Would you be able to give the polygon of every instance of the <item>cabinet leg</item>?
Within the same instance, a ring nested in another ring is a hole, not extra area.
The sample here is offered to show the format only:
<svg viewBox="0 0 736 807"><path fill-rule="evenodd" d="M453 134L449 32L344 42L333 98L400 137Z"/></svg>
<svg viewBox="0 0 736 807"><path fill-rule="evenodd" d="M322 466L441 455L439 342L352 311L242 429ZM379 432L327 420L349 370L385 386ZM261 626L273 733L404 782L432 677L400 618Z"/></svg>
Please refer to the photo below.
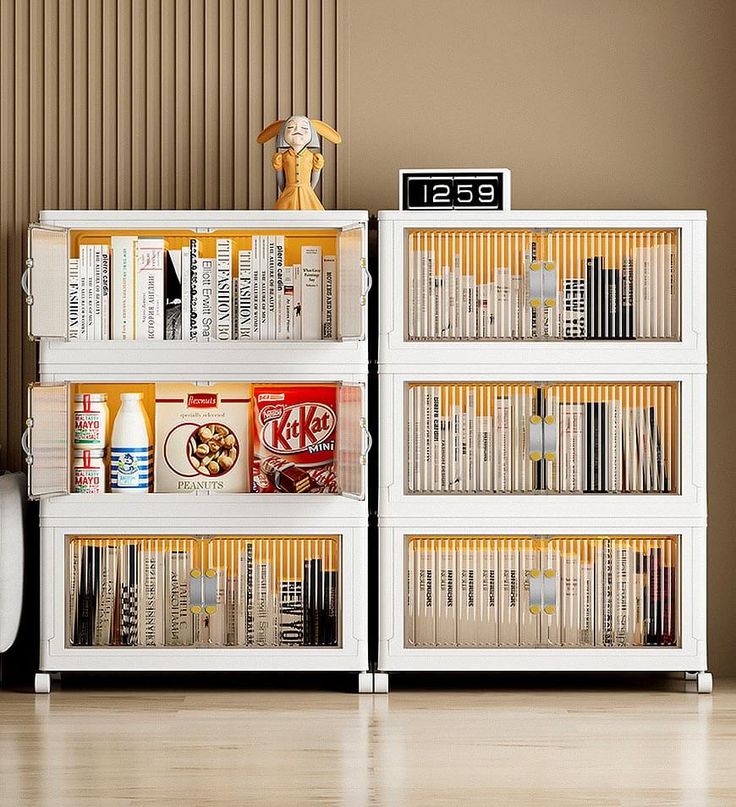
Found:
<svg viewBox="0 0 736 807"><path fill-rule="evenodd" d="M363 672L358 674L358 694L373 694L373 674L369 672Z"/></svg>
<svg viewBox="0 0 736 807"><path fill-rule="evenodd" d="M376 672L378 673L374 673L374 693L387 694L389 691L389 677L388 673Z"/></svg>
<svg viewBox="0 0 736 807"><path fill-rule="evenodd" d="M697 673L697 692L700 694L708 694L713 692L713 677L711 673L703 671Z"/></svg>
<svg viewBox="0 0 736 807"><path fill-rule="evenodd" d="M49 673L39 672L35 674L34 685L34 690L36 694L49 694L51 691L51 676Z"/></svg>

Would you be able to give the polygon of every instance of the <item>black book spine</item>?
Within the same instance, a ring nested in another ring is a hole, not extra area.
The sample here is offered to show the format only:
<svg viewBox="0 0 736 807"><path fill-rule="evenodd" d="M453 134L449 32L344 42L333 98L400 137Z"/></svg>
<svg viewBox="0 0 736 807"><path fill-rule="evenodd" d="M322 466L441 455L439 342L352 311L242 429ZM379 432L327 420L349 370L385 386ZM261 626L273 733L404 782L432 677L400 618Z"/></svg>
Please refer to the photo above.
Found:
<svg viewBox="0 0 736 807"><path fill-rule="evenodd" d="M312 644L316 645L320 645L324 644L324 621L325 617L324 610L324 578L323 563L322 559L318 558L311 561L311 581L312 597L310 607L310 620L313 626L312 639Z"/></svg>
<svg viewBox="0 0 736 807"><path fill-rule="evenodd" d="M607 449L607 441L609 425L608 410L608 404L601 401L598 405L597 432L597 446L599 491L607 493L609 490L609 461Z"/></svg>
<svg viewBox="0 0 736 807"><path fill-rule="evenodd" d="M324 573L324 583L325 589L324 600L325 604L324 635L324 641L321 643L325 646L336 646L338 643L339 629L338 631L339 605L338 597L339 587L339 579L337 571L328 571Z"/></svg>
<svg viewBox="0 0 736 807"><path fill-rule="evenodd" d="M669 481L663 453L663 447L660 432L658 426L655 407L650 407L649 412L649 420L652 443L653 461L657 476L654 486L655 490L662 492L670 492Z"/></svg>
<svg viewBox="0 0 736 807"><path fill-rule="evenodd" d="M101 556L101 548L85 546L82 551L82 558L77 611L77 620L74 633L77 646L89 646L93 644L95 618L97 603L97 593L99 581L99 571Z"/></svg>
<svg viewBox="0 0 736 807"><path fill-rule="evenodd" d="M612 267L605 272L607 284L607 316L608 326L606 336L609 339L618 339L621 335L621 330L619 326L619 312L621 309L621 303L620 299L621 291L621 283L620 272Z"/></svg>
<svg viewBox="0 0 736 807"><path fill-rule="evenodd" d="M313 612L313 591L312 584L313 574L312 572L313 560L305 560L303 574L303 589L304 593L303 602L304 616L303 614L304 630L304 644L310 646L314 644L314 627L312 618Z"/></svg>
<svg viewBox="0 0 736 807"><path fill-rule="evenodd" d="M630 339L634 338L634 331L633 327L634 319L634 304L633 299L634 293L633 260L629 255L623 258L621 278L621 321L622 329L621 338L626 339Z"/></svg>
<svg viewBox="0 0 736 807"><path fill-rule="evenodd" d="M663 640L662 629L662 588L660 578L662 571L661 550L655 547L650 549L649 558L649 611L650 615L647 639L647 645L661 645Z"/></svg>

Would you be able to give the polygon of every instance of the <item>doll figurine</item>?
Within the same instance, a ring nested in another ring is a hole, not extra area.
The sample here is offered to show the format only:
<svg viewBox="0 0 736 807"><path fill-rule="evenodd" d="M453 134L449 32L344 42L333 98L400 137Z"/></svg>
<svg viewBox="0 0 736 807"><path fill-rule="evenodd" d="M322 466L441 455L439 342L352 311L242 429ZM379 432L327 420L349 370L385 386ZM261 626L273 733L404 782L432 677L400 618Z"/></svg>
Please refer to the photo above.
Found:
<svg viewBox="0 0 736 807"><path fill-rule="evenodd" d="M258 135L257 142L262 144L277 136L276 151L273 157L272 164L277 176L279 196L273 208L280 210L325 210L314 190L319 180L324 163L324 157L319 151L319 134L337 145L342 141L339 133L327 124L319 120L312 120L304 116L294 115L285 120L278 120L268 126Z"/></svg>

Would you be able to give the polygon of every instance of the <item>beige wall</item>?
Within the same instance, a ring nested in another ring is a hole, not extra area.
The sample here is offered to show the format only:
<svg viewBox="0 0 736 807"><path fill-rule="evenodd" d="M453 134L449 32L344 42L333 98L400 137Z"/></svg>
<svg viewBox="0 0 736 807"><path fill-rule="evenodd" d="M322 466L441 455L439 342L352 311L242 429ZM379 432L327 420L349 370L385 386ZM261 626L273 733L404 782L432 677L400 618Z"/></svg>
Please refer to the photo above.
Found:
<svg viewBox="0 0 736 807"><path fill-rule="evenodd" d="M714 671L736 673L736 609L733 468L736 445L730 397L736 390L731 367L736 344L727 313L734 303L729 237L736 217L734 148L736 60L736 4L727 0L325 0L75 0L0 0L0 443L0 463L18 467L23 383L34 376L35 353L22 336L22 305L17 292L24 225L41 207L198 207L258 206L272 194L269 176L263 185L264 156L252 140L263 120L294 105L337 123L349 134L334 175L327 174L327 202L373 210L397 205L397 168L429 166L509 166L513 173L513 205L518 208L705 208L709 209L710 423L710 651ZM192 58L179 46L191 32L198 49ZM101 107L102 89L109 87L120 104ZM338 54L349 54L349 72L337 70ZM250 48L236 47L250 27Z"/></svg>
<svg viewBox="0 0 736 807"><path fill-rule="evenodd" d="M397 206L397 172L400 167L447 166L501 166L512 168L512 206L519 208L704 208L709 211L709 490L709 577L710 661L714 671L736 673L736 555L734 469L736 430L733 426L736 286L733 233L736 222L736 50L732 36L736 26L736 2L702 0L431 0L352 0L350 24L350 119L349 205L373 210Z"/></svg>

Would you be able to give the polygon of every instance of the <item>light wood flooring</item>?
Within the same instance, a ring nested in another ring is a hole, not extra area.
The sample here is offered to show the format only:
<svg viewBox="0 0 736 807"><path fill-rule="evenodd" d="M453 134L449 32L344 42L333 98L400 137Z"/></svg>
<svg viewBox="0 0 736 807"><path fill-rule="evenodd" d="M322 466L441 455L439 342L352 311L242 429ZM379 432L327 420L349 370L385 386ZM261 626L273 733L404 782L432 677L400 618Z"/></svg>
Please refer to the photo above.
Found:
<svg viewBox="0 0 736 807"><path fill-rule="evenodd" d="M592 805L736 805L736 681L716 678L714 695L696 695L675 678L458 678L392 678L392 694L368 696L341 690L355 683L342 678L331 691L304 688L325 686L323 679L305 679L303 683L216 681L211 689L176 678L169 689L166 681L82 680L46 696L0 691L0 804L5 805L244 805L396 805L495 804L519 807L529 804Z"/></svg>

